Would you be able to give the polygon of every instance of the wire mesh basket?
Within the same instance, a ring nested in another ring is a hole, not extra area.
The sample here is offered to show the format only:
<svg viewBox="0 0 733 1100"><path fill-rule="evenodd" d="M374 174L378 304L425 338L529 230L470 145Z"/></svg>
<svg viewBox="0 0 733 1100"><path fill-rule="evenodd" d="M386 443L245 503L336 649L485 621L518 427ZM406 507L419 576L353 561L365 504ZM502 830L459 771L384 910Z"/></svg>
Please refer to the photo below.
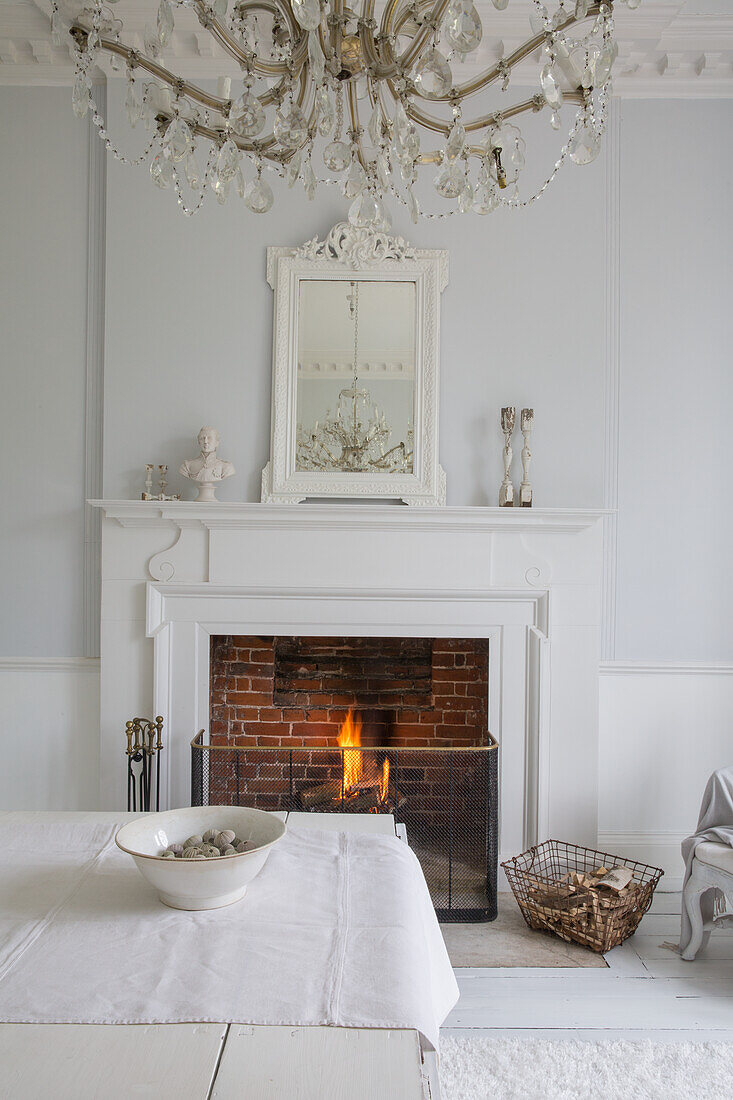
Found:
<svg viewBox="0 0 733 1100"><path fill-rule="evenodd" d="M553 933L566 941L581 944L601 954L620 944L633 934L651 904L654 891L664 873L662 869L605 852L555 840L548 840L501 864L526 923L533 929ZM626 866L632 873L631 883L618 894L593 884L594 872Z"/></svg>

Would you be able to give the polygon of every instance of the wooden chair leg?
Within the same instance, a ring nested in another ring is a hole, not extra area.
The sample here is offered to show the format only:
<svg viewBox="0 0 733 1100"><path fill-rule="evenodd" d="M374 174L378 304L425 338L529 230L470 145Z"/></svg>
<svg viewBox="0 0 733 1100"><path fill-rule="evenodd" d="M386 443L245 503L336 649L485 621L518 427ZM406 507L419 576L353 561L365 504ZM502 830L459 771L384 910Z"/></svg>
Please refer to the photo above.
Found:
<svg viewBox="0 0 733 1100"><path fill-rule="evenodd" d="M707 885L696 882L693 876L688 882L683 893L683 903L690 921L692 932L690 941L686 949L681 953L681 957L688 962L694 960L698 952L707 941L710 933L705 931L701 906L701 899L704 892L709 888Z"/></svg>

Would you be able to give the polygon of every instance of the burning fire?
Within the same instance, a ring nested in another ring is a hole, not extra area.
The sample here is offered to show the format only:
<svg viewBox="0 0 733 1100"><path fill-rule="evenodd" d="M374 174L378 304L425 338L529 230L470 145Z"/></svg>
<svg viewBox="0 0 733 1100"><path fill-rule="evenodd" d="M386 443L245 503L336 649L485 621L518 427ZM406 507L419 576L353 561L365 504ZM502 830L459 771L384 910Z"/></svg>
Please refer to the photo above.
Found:
<svg viewBox="0 0 733 1100"><path fill-rule="evenodd" d="M384 759L381 777L377 779L375 762L371 759L366 762L372 766L365 769L363 760L364 754L361 748L362 719L350 709L341 725L337 739L338 746L344 749L343 758L344 796L349 796L362 789L378 786L380 801L385 802L388 796L389 784L389 759Z"/></svg>
<svg viewBox="0 0 733 1100"><path fill-rule="evenodd" d="M386 802L389 788L389 760L385 757L383 764L382 775L380 785L380 798L382 802Z"/></svg>
<svg viewBox="0 0 733 1100"><path fill-rule="evenodd" d="M348 752L349 747L361 746L361 738L362 722L359 715L354 716L350 708L341 726L337 739L338 746L345 749L343 756L344 788L346 793L354 789L362 779L363 772L362 765L362 750Z"/></svg>

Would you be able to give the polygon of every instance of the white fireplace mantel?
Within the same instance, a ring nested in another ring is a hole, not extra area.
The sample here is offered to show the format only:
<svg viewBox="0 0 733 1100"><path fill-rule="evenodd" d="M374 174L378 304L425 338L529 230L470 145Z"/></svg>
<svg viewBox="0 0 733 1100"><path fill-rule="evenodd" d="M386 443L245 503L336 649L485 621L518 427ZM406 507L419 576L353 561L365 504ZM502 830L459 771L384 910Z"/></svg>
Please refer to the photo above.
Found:
<svg viewBox="0 0 733 1100"><path fill-rule="evenodd" d="M592 525L609 510L476 507L422 507L417 509L396 505L330 504L300 504L296 505L231 502L202 503L182 501L90 500L89 504L102 510L106 516L127 527L176 525L180 520L211 529L229 526L284 528L294 526L306 528L325 523L333 530L365 526L397 530L401 529L472 530L534 530L538 528L553 528L559 530L581 530Z"/></svg>
<svg viewBox="0 0 733 1100"><path fill-rule="evenodd" d="M490 644L490 729L501 745L501 852L506 856L547 835L594 844L597 830L597 683L603 512L572 509L422 508L376 505L277 505L222 503L92 501L103 510L101 662L101 805L119 809L124 799L124 723L134 715L163 715L165 722L164 802L184 805L189 799L189 742L198 728L208 728L209 638L216 634L334 635L488 637Z"/></svg>

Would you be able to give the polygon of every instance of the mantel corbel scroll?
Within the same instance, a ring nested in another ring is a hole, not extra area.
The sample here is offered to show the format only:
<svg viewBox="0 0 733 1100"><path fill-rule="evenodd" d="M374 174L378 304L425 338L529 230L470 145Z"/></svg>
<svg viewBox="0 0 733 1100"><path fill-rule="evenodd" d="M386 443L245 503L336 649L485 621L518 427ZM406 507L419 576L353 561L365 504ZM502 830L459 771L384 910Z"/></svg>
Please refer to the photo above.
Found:
<svg viewBox="0 0 733 1100"><path fill-rule="evenodd" d="M208 533L199 520L188 520L181 518L174 521L178 531L176 538L169 547L153 555L148 562L148 571L151 579L164 583L190 581L208 581ZM205 542L204 568L202 577L201 561L201 542Z"/></svg>

